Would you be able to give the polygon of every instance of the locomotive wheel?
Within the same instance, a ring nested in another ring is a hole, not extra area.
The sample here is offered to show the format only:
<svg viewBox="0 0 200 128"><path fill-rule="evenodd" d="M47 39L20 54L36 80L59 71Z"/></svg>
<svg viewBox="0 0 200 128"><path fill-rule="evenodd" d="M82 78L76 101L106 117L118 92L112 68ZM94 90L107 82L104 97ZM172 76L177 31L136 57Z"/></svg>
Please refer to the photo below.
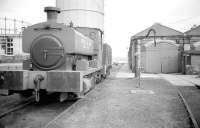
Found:
<svg viewBox="0 0 200 128"><path fill-rule="evenodd" d="M102 74L101 77L102 80L105 80L106 79L106 75Z"/></svg>
<svg viewBox="0 0 200 128"><path fill-rule="evenodd" d="M100 74L96 74L95 79L95 83L98 84L101 82L101 75Z"/></svg>

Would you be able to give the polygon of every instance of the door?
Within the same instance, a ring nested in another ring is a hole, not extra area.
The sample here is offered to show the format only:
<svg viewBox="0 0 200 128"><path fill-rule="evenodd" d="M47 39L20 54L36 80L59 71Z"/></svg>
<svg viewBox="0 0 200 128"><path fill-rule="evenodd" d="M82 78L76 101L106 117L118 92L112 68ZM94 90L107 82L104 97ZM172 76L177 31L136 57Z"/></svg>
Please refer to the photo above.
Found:
<svg viewBox="0 0 200 128"><path fill-rule="evenodd" d="M168 43L157 43L159 44L155 47L156 46L149 46L146 51L146 54L145 71L149 73L174 73L178 72L178 47L176 45Z"/></svg>
<svg viewBox="0 0 200 128"><path fill-rule="evenodd" d="M154 49L155 50L148 50L146 53L146 67L145 65L146 72L151 73L161 73L161 63L160 65L161 61L160 63L161 59L160 61L160 55L158 50Z"/></svg>

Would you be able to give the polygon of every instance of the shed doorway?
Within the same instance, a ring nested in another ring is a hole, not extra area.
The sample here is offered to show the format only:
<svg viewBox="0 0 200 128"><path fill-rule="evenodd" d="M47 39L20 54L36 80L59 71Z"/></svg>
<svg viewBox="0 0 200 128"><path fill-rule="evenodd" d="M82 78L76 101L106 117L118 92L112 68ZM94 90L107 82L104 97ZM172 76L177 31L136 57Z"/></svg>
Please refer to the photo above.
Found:
<svg viewBox="0 0 200 128"><path fill-rule="evenodd" d="M142 66L144 67L144 71L148 73L177 73L178 71L178 46L174 41L168 40L159 40L158 42L157 40L157 45L155 47L154 44L152 41L146 43L143 48L144 48L142 51Z"/></svg>

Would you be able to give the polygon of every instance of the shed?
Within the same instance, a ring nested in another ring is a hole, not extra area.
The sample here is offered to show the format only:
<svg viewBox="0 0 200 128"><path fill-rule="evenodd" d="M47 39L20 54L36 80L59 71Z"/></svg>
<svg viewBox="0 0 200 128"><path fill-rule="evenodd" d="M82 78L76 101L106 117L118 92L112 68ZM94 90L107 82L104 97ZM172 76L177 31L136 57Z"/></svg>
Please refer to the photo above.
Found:
<svg viewBox="0 0 200 128"><path fill-rule="evenodd" d="M192 43L200 41L200 25L194 28L191 28L191 29L185 32L185 36L186 34L189 40L189 44L190 42L192 45Z"/></svg>
<svg viewBox="0 0 200 128"><path fill-rule="evenodd" d="M178 72L178 45L174 42L176 41L168 40L156 40L157 44L155 48L154 43L154 41L150 41L146 43L142 46L141 53L141 64L144 69L145 72L150 73L173 73Z"/></svg>
<svg viewBox="0 0 200 128"><path fill-rule="evenodd" d="M200 51L194 50L188 50L190 51L185 51L183 55L184 62L183 64L184 68L184 72L182 73L187 74L195 74L200 72Z"/></svg>
<svg viewBox="0 0 200 128"><path fill-rule="evenodd" d="M184 61L184 65L183 65L185 69L183 70L186 70L182 73L191 74L195 73L200 72L200 41L197 42L191 43L191 50L185 51L183 55ZM189 69L187 68L190 67Z"/></svg>
<svg viewBox="0 0 200 128"><path fill-rule="evenodd" d="M183 69L183 73L189 74L193 74L198 73L200 72L200 25L196 27L189 30L185 32L185 36L186 34L189 40L191 49L189 50L185 50L184 54L183 55L183 60L182 65Z"/></svg>
<svg viewBox="0 0 200 128"><path fill-rule="evenodd" d="M137 61L135 56L137 39L141 39L141 51L142 49L141 58L141 63L144 72L153 73L172 73L181 71L181 52L179 48L182 47L178 44L182 44L184 40L184 36L183 33L176 30L160 24L156 23L154 24L148 28L138 33L131 37L131 41L129 49L129 65L131 69L135 72L136 72L136 61ZM150 38L145 38L147 34L151 29L155 30L156 34L155 36L157 45L156 44L156 48L153 43L154 43L153 38L153 33L149 33Z"/></svg>

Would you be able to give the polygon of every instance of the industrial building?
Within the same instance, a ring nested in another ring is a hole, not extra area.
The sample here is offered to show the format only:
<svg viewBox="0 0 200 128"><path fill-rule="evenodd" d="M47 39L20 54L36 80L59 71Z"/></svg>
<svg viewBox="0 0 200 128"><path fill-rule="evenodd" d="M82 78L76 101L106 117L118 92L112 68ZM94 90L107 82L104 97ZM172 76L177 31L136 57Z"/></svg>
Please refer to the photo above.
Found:
<svg viewBox="0 0 200 128"><path fill-rule="evenodd" d="M183 70L181 71L185 74L196 74L200 72L200 26L198 26L196 27L191 29L185 32L185 35L187 35L188 41L190 45L191 46L187 49L185 49L182 58L183 56L182 67Z"/></svg>
<svg viewBox="0 0 200 128"><path fill-rule="evenodd" d="M6 17L4 18L0 18L0 51L0 55L3 56L10 56L21 55L22 53L22 32L24 28L30 25L31 24L27 22L14 19L11 19Z"/></svg>
<svg viewBox="0 0 200 128"><path fill-rule="evenodd" d="M171 73L178 72L178 61L180 56L179 55L179 46L175 41L169 40L157 40L156 43L157 43L155 47L153 41L146 42L148 43L143 44L142 48L141 57L141 65L144 69L145 72L152 73Z"/></svg>
<svg viewBox="0 0 200 128"><path fill-rule="evenodd" d="M131 43L129 49L129 63L130 67L134 72L136 69L136 57L138 53L136 53L136 44L138 40L140 41L141 45L141 69L143 72L150 73L173 73L180 72L181 70L181 53L183 50L183 44L186 43L186 42L183 36L183 33L163 25L162 25L158 23L154 24L150 27L141 32L140 32L135 35L131 37ZM154 36L151 32L150 34L148 30L154 30ZM149 34L149 38L146 38L146 36L148 32Z"/></svg>
<svg viewBox="0 0 200 128"><path fill-rule="evenodd" d="M1 55L5 54L6 55L15 55L22 54L22 35L20 34L7 34L6 36L4 35L0 35L0 45L1 43L0 53Z"/></svg>

